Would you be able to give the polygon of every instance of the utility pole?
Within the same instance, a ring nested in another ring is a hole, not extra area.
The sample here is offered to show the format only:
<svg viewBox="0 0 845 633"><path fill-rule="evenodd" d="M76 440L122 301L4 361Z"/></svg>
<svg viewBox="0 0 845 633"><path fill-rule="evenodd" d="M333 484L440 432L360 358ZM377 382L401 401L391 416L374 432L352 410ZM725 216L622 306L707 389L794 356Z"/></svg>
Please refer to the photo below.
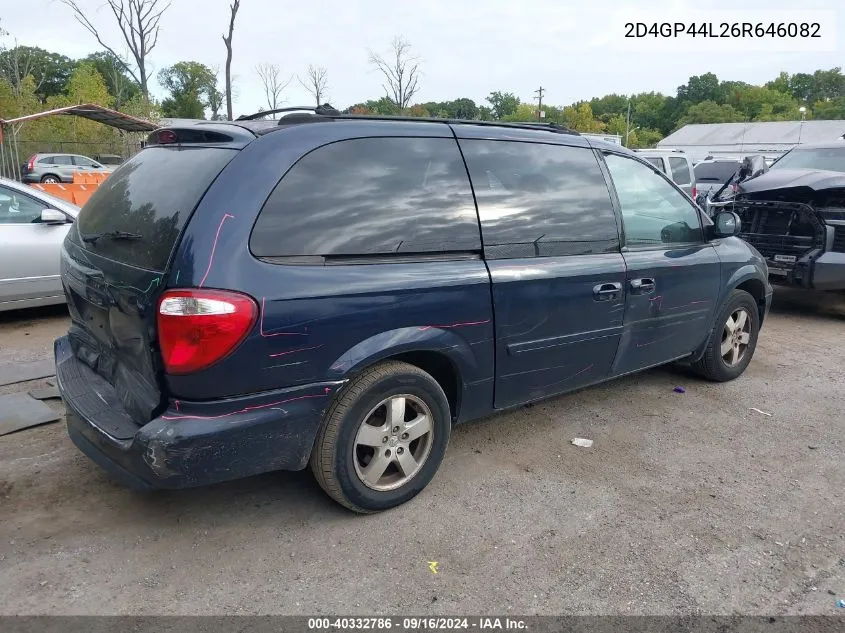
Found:
<svg viewBox="0 0 845 633"><path fill-rule="evenodd" d="M534 92L538 98L538 105L537 116L538 122L542 117L542 101L544 89L542 86Z"/></svg>

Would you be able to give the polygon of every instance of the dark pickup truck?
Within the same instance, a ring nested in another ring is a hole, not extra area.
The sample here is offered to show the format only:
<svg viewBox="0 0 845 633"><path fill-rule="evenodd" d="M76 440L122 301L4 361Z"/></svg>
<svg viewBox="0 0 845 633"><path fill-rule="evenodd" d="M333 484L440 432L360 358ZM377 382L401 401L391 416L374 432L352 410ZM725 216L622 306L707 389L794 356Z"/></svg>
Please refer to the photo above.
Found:
<svg viewBox="0 0 845 633"><path fill-rule="evenodd" d="M708 201L709 211L732 210L738 214L742 223L740 236L757 249L767 260L771 280L776 283L818 290L845 290L845 141L834 141L830 143L797 146L774 163L767 171L743 180L743 175L738 173L735 194L730 183L724 188L724 193Z"/></svg>

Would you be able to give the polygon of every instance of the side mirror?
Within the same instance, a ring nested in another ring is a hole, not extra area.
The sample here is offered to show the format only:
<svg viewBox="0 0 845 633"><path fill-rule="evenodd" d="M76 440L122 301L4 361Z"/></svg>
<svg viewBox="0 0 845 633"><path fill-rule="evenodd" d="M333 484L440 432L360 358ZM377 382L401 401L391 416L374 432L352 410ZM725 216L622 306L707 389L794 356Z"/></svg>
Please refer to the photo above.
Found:
<svg viewBox="0 0 845 633"><path fill-rule="evenodd" d="M721 238L734 236L739 234L741 230L741 220L736 212L725 211L717 213L714 219L713 234L715 238Z"/></svg>
<svg viewBox="0 0 845 633"><path fill-rule="evenodd" d="M68 219L66 215L62 212L54 209L46 209L42 210L40 218L42 224L53 225L62 224L66 224Z"/></svg>

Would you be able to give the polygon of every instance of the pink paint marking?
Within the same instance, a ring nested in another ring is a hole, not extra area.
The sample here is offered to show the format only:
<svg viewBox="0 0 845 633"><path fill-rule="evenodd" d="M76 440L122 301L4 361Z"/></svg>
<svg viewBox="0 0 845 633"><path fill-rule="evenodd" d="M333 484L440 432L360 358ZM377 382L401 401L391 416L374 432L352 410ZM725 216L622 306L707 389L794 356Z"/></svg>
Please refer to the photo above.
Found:
<svg viewBox="0 0 845 633"><path fill-rule="evenodd" d="M490 323L490 319L482 321L470 322L456 323L448 325L431 325L421 326L419 329L423 331L430 329L448 329L460 327L472 326L485 324Z"/></svg>
<svg viewBox="0 0 845 633"><path fill-rule="evenodd" d="M274 358L291 354L299 352L307 351L322 348L323 344L309 347L300 348L274 354L269 355L270 358Z"/></svg>
<svg viewBox="0 0 845 633"><path fill-rule="evenodd" d="M180 411L180 401L176 400L174 402L175 409L176 411Z"/></svg>
<svg viewBox="0 0 845 633"><path fill-rule="evenodd" d="M176 416L169 416L163 415L160 419L171 420L183 420L187 419L208 420L218 419L252 411L280 405L286 403L301 400L319 398L323 398L327 396L329 388L326 388L327 391L323 394L301 396L267 404L249 407L240 410L214 416L194 416L190 415Z"/></svg>
<svg viewBox="0 0 845 633"><path fill-rule="evenodd" d="M266 297L262 297L260 321L259 326L260 335L265 338L279 336L308 336L308 333L296 332L283 332L269 333L265 332L263 327L264 321Z"/></svg>
<svg viewBox="0 0 845 633"><path fill-rule="evenodd" d="M214 259L216 247L219 239L223 224L226 219L233 218L235 216L225 213L222 218L218 227L217 232L212 247L207 269L202 279L199 283L199 287L203 287L204 284L210 272Z"/></svg>

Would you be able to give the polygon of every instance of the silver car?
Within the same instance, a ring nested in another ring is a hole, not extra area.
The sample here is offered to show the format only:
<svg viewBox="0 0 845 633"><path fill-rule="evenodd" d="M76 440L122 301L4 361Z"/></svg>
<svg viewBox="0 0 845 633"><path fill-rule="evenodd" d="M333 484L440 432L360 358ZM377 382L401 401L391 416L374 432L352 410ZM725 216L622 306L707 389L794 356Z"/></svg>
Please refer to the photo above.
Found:
<svg viewBox="0 0 845 633"><path fill-rule="evenodd" d="M17 182L0 178L0 311L65 303L65 298L59 274L60 253L63 241L80 210L76 206Z"/></svg>
<svg viewBox="0 0 845 633"><path fill-rule="evenodd" d="M696 181L692 163L688 155L682 151L678 150L654 149L637 149L636 154L645 159L670 178L686 193L694 200L696 196Z"/></svg>
<svg viewBox="0 0 845 633"><path fill-rule="evenodd" d="M41 153L32 155L23 166L22 179L25 183L72 183L74 172L109 173L115 169L117 165L104 165L88 157L72 154Z"/></svg>

